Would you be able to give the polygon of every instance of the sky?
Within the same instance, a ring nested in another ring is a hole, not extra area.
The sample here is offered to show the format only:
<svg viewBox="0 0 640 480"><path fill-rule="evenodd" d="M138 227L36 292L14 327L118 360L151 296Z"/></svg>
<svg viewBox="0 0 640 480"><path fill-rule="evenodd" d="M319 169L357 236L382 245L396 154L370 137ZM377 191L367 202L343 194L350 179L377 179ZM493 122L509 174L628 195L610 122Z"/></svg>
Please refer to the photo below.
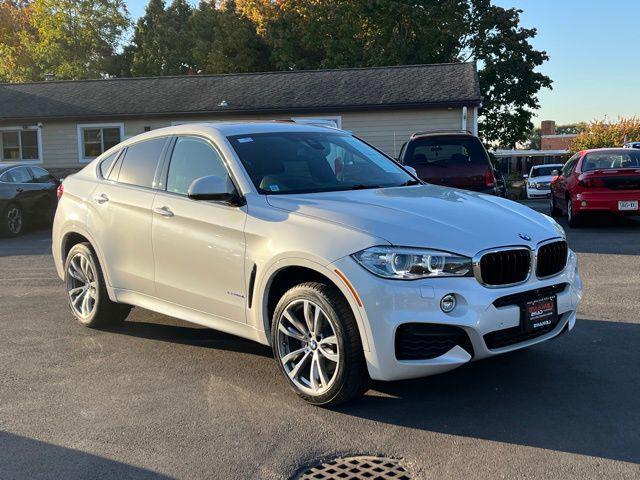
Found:
<svg viewBox="0 0 640 480"><path fill-rule="evenodd" d="M563 124L607 118L614 121L620 116L640 116L640 9L640 0L494 0L495 4L505 7L515 7L522 10L521 25L528 28L535 27L539 33L532 42L536 49L547 51L551 59L538 70L551 77L554 82L553 90L543 90L539 96L541 106L534 121L537 125L542 120L554 120L559 124ZM126 0L132 18L136 19L143 14L147 0Z"/></svg>

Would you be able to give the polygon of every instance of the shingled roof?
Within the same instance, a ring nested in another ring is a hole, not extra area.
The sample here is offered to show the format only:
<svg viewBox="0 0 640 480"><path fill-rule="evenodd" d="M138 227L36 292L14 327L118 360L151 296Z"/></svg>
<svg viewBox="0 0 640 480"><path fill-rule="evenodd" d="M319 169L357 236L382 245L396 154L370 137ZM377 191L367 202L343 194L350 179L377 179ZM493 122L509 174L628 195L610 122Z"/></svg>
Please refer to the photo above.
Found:
<svg viewBox="0 0 640 480"><path fill-rule="evenodd" d="M116 117L170 116L198 114L304 112L320 112L446 106L478 105L481 101L475 62L427 65L239 74L128 78L72 81L52 81L17 84L0 84L0 121L59 119L82 119Z"/></svg>

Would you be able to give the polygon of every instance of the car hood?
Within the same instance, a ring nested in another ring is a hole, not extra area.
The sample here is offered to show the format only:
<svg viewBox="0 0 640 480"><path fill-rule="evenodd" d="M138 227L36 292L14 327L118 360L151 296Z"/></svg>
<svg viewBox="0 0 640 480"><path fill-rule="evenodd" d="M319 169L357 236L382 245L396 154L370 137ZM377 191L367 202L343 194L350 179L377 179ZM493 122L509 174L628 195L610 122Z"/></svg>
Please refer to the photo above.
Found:
<svg viewBox="0 0 640 480"><path fill-rule="evenodd" d="M351 227L383 239L394 245L440 249L470 256L488 248L518 245L534 246L541 241L562 236L563 232L554 220L527 207L499 197L432 185L292 195L268 195L267 200L273 207ZM523 239L521 235L532 240Z"/></svg>

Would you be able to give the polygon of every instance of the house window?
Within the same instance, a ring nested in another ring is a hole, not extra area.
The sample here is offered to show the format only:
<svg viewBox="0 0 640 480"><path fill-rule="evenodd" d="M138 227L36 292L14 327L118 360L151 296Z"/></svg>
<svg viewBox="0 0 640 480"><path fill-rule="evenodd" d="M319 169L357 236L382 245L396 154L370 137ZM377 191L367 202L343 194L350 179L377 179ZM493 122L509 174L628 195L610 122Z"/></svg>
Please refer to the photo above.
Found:
<svg viewBox="0 0 640 480"><path fill-rule="evenodd" d="M40 161L39 136L38 130L5 129L0 131L1 160L9 162L32 161Z"/></svg>
<svg viewBox="0 0 640 480"><path fill-rule="evenodd" d="M107 124L103 125L91 124L78 125L79 158L81 162L87 162L97 157L107 150L121 142L123 139L123 124Z"/></svg>

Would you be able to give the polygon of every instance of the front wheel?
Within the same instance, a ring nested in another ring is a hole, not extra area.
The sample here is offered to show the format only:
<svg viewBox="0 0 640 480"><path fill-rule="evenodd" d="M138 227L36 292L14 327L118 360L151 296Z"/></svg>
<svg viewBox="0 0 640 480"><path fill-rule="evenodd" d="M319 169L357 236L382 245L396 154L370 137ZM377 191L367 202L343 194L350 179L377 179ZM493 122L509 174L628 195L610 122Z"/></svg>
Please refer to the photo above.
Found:
<svg viewBox="0 0 640 480"><path fill-rule="evenodd" d="M336 288L320 283L305 283L294 287L284 294L275 309L271 332L274 356L282 372L295 392L307 402L317 405L327 406L342 403L362 395L366 389L368 378L361 341L355 319L349 305Z"/></svg>
<svg viewBox="0 0 640 480"><path fill-rule="evenodd" d="M130 311L131 307L127 305L119 304L110 300L106 288L105 280L96 255L88 243L79 243L72 247L67 256L65 263L65 281L69 306L76 319L85 326L92 328L102 328L116 326L125 320Z"/></svg>

